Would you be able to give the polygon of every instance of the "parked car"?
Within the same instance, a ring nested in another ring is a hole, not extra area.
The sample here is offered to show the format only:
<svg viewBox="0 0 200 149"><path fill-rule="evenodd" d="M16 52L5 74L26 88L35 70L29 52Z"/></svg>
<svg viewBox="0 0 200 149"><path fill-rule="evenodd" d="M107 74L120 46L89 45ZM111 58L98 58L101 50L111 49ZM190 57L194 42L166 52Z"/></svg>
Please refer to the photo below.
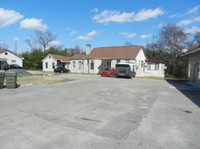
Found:
<svg viewBox="0 0 200 149"><path fill-rule="evenodd" d="M71 72L70 71L70 70L63 67L57 67L59 68L55 68L54 71L56 73L62 73L60 72L65 73Z"/></svg>
<svg viewBox="0 0 200 149"><path fill-rule="evenodd" d="M106 69L101 71L100 73L101 77L115 77L116 75L115 71L112 67L112 69Z"/></svg>
<svg viewBox="0 0 200 149"><path fill-rule="evenodd" d="M6 65L4 68L4 70L15 69L22 69L24 68L16 64L12 64L10 65Z"/></svg>
<svg viewBox="0 0 200 149"><path fill-rule="evenodd" d="M136 66L134 64L124 63L120 63L116 64L116 68L115 66L116 72L116 77L127 77L131 78L135 77L136 73Z"/></svg>

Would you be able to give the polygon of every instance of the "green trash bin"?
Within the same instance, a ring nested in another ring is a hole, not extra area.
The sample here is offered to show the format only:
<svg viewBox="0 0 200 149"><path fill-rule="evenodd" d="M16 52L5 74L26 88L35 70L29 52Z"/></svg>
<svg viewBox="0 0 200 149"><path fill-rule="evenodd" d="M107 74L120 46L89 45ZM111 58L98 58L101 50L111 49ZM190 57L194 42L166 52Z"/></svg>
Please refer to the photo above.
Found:
<svg viewBox="0 0 200 149"><path fill-rule="evenodd" d="M0 70L0 88L1 90L4 86L4 83L5 71Z"/></svg>
<svg viewBox="0 0 200 149"><path fill-rule="evenodd" d="M17 73L15 72L7 72L5 73L6 81L6 88L9 89L13 89L17 87Z"/></svg>

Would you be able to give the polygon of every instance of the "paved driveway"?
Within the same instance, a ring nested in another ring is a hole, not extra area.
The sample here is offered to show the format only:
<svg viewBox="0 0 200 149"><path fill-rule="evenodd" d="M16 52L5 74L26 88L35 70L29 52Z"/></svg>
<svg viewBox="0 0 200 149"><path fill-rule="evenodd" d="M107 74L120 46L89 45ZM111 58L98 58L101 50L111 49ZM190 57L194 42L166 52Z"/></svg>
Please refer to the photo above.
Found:
<svg viewBox="0 0 200 149"><path fill-rule="evenodd" d="M189 86L180 84L174 84L170 82L150 80L128 79L101 78L97 76L75 75L60 75L60 77L68 77L72 79L72 82L35 86L22 86L16 90L0 89L0 149L113 149L129 149L133 148L140 149L146 148L151 149L161 148L186 149L200 149L200 110L197 102L194 102L193 97L186 94L184 96L184 91L196 91L196 101L199 97L198 90Z"/></svg>

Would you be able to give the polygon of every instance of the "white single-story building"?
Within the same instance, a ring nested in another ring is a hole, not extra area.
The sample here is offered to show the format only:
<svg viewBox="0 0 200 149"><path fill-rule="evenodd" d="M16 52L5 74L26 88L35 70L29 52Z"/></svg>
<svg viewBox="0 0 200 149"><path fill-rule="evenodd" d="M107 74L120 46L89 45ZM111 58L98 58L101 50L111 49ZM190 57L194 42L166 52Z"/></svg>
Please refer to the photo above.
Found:
<svg viewBox="0 0 200 149"><path fill-rule="evenodd" d="M188 80L195 83L199 83L200 85L200 48L197 48L197 49L190 51L180 56L187 56L188 58Z"/></svg>
<svg viewBox="0 0 200 149"><path fill-rule="evenodd" d="M65 61L69 64L67 65L71 72L76 73L93 73L97 74L98 73L102 70L114 68L117 63L131 63L137 65L136 76L143 76L147 73L149 77L150 76L164 77L164 64L160 62L156 61L151 61L151 63L148 62L146 58L144 52L144 50L142 46L119 46L117 47L103 47L95 48L91 51L89 55L79 54L75 54L74 56L70 57L65 57L67 61ZM46 71L53 71L52 63L54 63L54 67L55 66L58 59L54 56L50 54L48 55L43 60L43 70ZM154 70L153 69L153 63L155 63L156 67ZM147 66L152 65L151 68ZM158 63L159 67L157 67Z"/></svg>
<svg viewBox="0 0 200 149"><path fill-rule="evenodd" d="M23 58L12 52L8 50L0 49L0 70L1 70L6 66L4 65L10 64L8 65L15 64L16 64L22 67L23 67Z"/></svg>
<svg viewBox="0 0 200 149"><path fill-rule="evenodd" d="M69 70L70 58L70 57L59 55L53 54L49 54L42 60L43 64L43 71L54 71L54 67L55 68L59 65L63 65L61 66L68 68Z"/></svg>

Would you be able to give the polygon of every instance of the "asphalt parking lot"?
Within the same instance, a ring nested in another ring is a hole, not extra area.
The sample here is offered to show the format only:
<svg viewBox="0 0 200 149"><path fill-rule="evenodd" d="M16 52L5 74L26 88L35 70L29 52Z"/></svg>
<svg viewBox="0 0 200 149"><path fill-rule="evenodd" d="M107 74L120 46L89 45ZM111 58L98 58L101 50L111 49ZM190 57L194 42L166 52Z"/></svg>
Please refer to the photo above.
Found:
<svg viewBox="0 0 200 149"><path fill-rule="evenodd" d="M50 84L35 86L22 86L14 90L0 89L0 149L94 149L141 149L145 148L152 149L200 149L200 106L199 102L200 93L199 89L189 86L185 84L154 80L136 79L130 79L102 78L98 76L76 75L61 75L58 77L67 77L73 80L65 83Z"/></svg>

